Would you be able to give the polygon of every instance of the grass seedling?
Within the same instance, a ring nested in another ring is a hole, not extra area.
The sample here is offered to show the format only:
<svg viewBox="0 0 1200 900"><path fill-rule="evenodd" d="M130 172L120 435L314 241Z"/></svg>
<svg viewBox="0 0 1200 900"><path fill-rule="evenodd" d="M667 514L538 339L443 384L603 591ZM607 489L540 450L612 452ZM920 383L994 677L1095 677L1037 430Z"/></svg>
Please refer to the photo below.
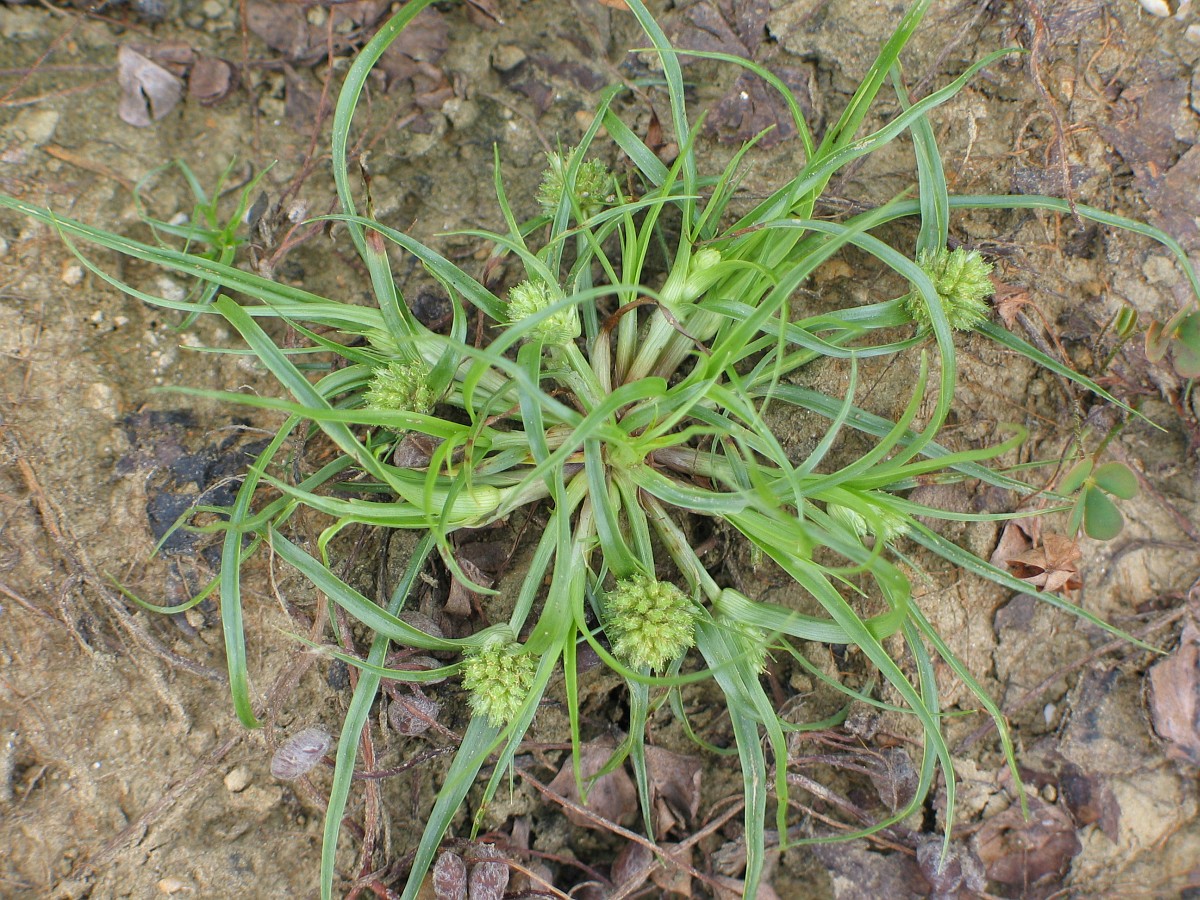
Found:
<svg viewBox="0 0 1200 900"><path fill-rule="evenodd" d="M754 63L713 53L693 53L749 69L781 93L793 117L805 164L748 212L732 213L747 146L720 172L703 172L676 51L640 0L628 2L660 64L678 158L667 165L611 109L622 88L607 90L582 141L551 158L536 203L509 202L497 158L493 182L507 230L465 232L520 265L524 275L498 294L433 249L359 211L346 149L360 92L381 54L429 0L411 0L363 48L348 73L334 114L332 157L343 212L333 217L351 237L371 277L376 305L359 306L288 287L233 267L224 230L215 254L145 245L5 197L0 204L52 225L70 242L87 241L195 278L203 294L182 302L151 296L87 263L104 280L153 305L224 318L291 397L215 396L284 413L287 419L254 464L225 516L220 601L234 709L246 726L256 727L242 628L239 572L248 555L268 547L375 635L366 661L331 651L362 670L343 725L326 821L321 895L333 895L335 850L359 742L382 679L431 680L461 673L472 717L424 827L403 896L412 899L485 762L492 766L478 804L497 792L547 691L562 682L578 778L582 736L576 654L586 644L628 684L629 734L608 765L632 765L647 830L652 825L643 734L652 704L665 698L680 717L689 684L711 677L723 692L745 787L746 895L754 897L764 863L767 822L788 835L787 735L805 727L783 720L760 679L768 655L800 660L803 641L857 646L925 735L919 787L905 808L850 837L883 829L919 809L941 772L952 824L956 783L933 669L940 657L994 718L1014 777L1013 747L1001 712L921 613L899 561L899 542L912 541L964 570L1023 592L1028 586L957 546L917 519L994 520L1002 515L946 512L905 499L918 481L975 479L1027 497L1038 490L995 463L1020 443L1023 432L993 446L952 451L937 440L955 397L957 330L994 342L1115 403L1100 386L988 321L991 265L974 252L948 249L950 216L955 210L1032 208L1070 213L1162 241L1200 289L1182 249L1161 231L1094 209L1046 197L950 196L928 117L1001 53L993 53L932 94L910 103L897 60L929 4L912 3L841 116L818 142L788 88ZM505 621L456 640L425 633L398 617L427 561L434 552L467 585L449 542L453 532L503 520L535 502L548 512ZM813 215L829 179L853 161L904 138L915 146L919 195L835 221ZM330 570L336 535L352 524L419 532L416 550L384 609ZM786 573L812 605L808 613L745 595L712 577L687 536L700 518ZM852 245L895 272L909 288L893 297L836 311L807 311L798 290L822 264ZM455 313L447 334L432 333L414 319L392 277L390 252L413 255L453 298ZM1049 508L1111 531L1108 495L1126 496L1129 486L1114 468L1084 466L1073 471ZM900 415L889 419L856 404L861 365L899 359L915 377ZM281 461L292 436L318 430L336 450L332 462L295 484ZM806 457L790 455L772 431L771 412L790 407L827 423ZM300 368L262 324L284 321L325 355L325 369ZM441 669L419 672L384 667L393 643L451 655ZM315 548L288 537L288 520L302 507L328 518ZM859 136L868 111L890 81L901 111L877 132ZM844 391L834 396L804 385L801 373L816 363L843 367ZM394 450L413 433L433 447L426 463L398 466ZM896 249L875 234L899 219L918 223L914 246ZM616 178L594 155L601 127L618 148L626 172ZM482 347L467 339L471 307L492 325ZM1046 601L1094 622L1094 618L1055 594ZM829 679L849 696L879 705L880 699ZM209 233L199 226L177 234L194 242Z"/></svg>

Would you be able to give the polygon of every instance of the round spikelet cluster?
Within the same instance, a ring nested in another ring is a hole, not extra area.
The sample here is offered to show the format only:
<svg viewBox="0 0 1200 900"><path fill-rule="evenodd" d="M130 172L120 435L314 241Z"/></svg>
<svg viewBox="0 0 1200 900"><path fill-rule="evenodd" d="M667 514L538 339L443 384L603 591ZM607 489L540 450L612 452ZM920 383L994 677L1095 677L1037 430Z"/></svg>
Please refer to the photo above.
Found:
<svg viewBox="0 0 1200 900"><path fill-rule="evenodd" d="M619 581L606 597L606 631L615 655L633 667L660 670L694 645L696 610L690 599L675 585L639 575Z"/></svg>
<svg viewBox="0 0 1200 900"><path fill-rule="evenodd" d="M560 299L543 281L527 280L516 285L510 290L507 300L507 312L509 324L515 324L544 311ZM571 306L542 317L533 329L532 334L541 338L547 345L563 345L578 337L581 330L577 310Z"/></svg>
<svg viewBox="0 0 1200 900"><path fill-rule="evenodd" d="M474 715L485 717L491 726L500 727L514 719L528 695L537 669L537 661L518 644L499 640L493 640L469 655L464 663L462 683L469 693L469 704Z"/></svg>
<svg viewBox="0 0 1200 900"><path fill-rule="evenodd" d="M601 210L611 199L611 176L607 168L600 160L593 159L582 162L575 178L574 195L583 217L588 218ZM573 157L573 151L564 155L556 152L547 153L548 165L537 193L537 199L544 212L553 215L560 203L566 187L566 176Z"/></svg>
<svg viewBox="0 0 1200 900"><path fill-rule="evenodd" d="M369 408L380 411L402 411L426 414L431 412L437 400L429 384L429 370L423 363L394 361L376 369L372 377L364 399Z"/></svg>
<svg viewBox="0 0 1200 900"><path fill-rule="evenodd" d="M970 330L985 320L989 309L986 299L996 291L989 276L994 266L982 258L978 251L968 251L961 247L952 251L942 248L931 253L924 251L918 256L917 263L930 278L941 300L949 325L956 330ZM931 318L925 299L916 291L912 291L904 299L905 308L915 321L924 326L929 326Z"/></svg>

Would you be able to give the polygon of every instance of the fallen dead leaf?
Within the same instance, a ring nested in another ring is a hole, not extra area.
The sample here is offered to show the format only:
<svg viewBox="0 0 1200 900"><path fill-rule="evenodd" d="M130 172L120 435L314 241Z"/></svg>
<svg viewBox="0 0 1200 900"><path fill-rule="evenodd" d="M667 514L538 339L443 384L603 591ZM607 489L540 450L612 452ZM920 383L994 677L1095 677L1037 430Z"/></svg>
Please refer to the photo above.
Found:
<svg viewBox="0 0 1200 900"><path fill-rule="evenodd" d="M1064 762L1058 777L1058 787L1063 800L1075 821L1079 825L1096 824L1109 839L1116 843L1119 836L1121 809L1113 791L1102 776L1086 773L1073 763Z"/></svg>
<svg viewBox="0 0 1200 900"><path fill-rule="evenodd" d="M975 897L986 889L986 878L983 864L971 849L960 841L952 842L947 853L943 858L944 840L940 835L929 834L922 837L916 848L917 865L932 889L930 896L937 898L955 898L963 895Z"/></svg>
<svg viewBox="0 0 1200 900"><path fill-rule="evenodd" d="M1006 328L1011 331L1015 329L1018 324L1018 316L1024 307L1032 303L1028 289L1019 285L1013 285L991 278L992 282L996 289L992 299L992 303Z"/></svg>
<svg viewBox="0 0 1200 900"><path fill-rule="evenodd" d="M478 594L465 584L452 571L451 576L451 583L444 609L447 615L459 617L465 617L471 614L474 601L478 598ZM460 557L456 560L463 573L470 582L482 587L491 587L492 580L470 560L464 557Z"/></svg>
<svg viewBox="0 0 1200 900"><path fill-rule="evenodd" d="M188 97L205 106L211 106L226 98L237 86L239 80L236 71L232 65L224 60L214 57L203 56L199 58L192 68L188 77Z"/></svg>
<svg viewBox="0 0 1200 900"><path fill-rule="evenodd" d="M928 896L928 887L913 858L900 854L877 852L868 848L863 840L846 843L815 845L811 848L813 854L829 872L836 900L861 900L865 898L895 898Z"/></svg>
<svg viewBox="0 0 1200 900"><path fill-rule="evenodd" d="M722 52L751 59L766 36L765 27L771 5L765 0L702 0L680 10L669 19L666 30L674 45L681 50L691 49L708 52Z"/></svg>
<svg viewBox="0 0 1200 900"><path fill-rule="evenodd" d="M655 816L656 835L664 835L677 825L688 826L693 822L699 810L702 769L702 762L697 758L668 751L658 747L648 746L646 750L647 773Z"/></svg>
<svg viewBox="0 0 1200 900"><path fill-rule="evenodd" d="M473 23L482 19L485 27L489 25L493 27L503 25L504 21L498 0L466 0L471 11L477 11L481 17L472 17Z"/></svg>
<svg viewBox="0 0 1200 900"><path fill-rule="evenodd" d="M591 782L592 777L602 769L611 756L615 743L608 738L583 744L580 750L580 762L584 783L587 788L587 802L581 798L573 771L571 757L567 755L559 772L548 786L550 790L610 821L625 824L632 822L638 811L636 786L623 765ZM598 828L597 822L570 809L564 809L565 816L577 827Z"/></svg>
<svg viewBox="0 0 1200 900"><path fill-rule="evenodd" d="M365 39L364 31L379 21L389 7L387 0L353 0L333 5L326 21L316 25L309 23L306 7L298 4L269 2L269 0L252 0L246 6L246 27L269 47L281 53L292 63L311 63L326 55L330 50L329 42L332 35L332 50L336 53L341 52Z"/></svg>
<svg viewBox="0 0 1200 900"><path fill-rule="evenodd" d="M177 76L184 76L197 59L197 53L191 45L184 41L173 40L165 41L145 49L145 55Z"/></svg>
<svg viewBox="0 0 1200 900"><path fill-rule="evenodd" d="M628 894L637 890L646 880L655 858L653 852L644 844L633 841L628 841L614 860L611 870L611 879L618 892Z"/></svg>
<svg viewBox="0 0 1200 900"><path fill-rule="evenodd" d="M902 748L893 747L871 756L869 776L881 800L888 809L894 812L907 805L914 798L919 782L919 776L909 756Z"/></svg>
<svg viewBox="0 0 1200 900"><path fill-rule="evenodd" d="M1028 551L1032 546L1032 542L1024 529L1014 521L1009 521L1003 526L995 549L991 555L989 560L991 564L1000 568L1005 568L1009 560Z"/></svg>
<svg viewBox="0 0 1200 900"><path fill-rule="evenodd" d="M380 59L378 68L386 74L389 90L402 80L412 80L420 74L429 79L428 66L422 67L421 63L435 64L449 48L449 26L446 20L436 9L428 8L417 15L392 43Z"/></svg>
<svg viewBox="0 0 1200 900"><path fill-rule="evenodd" d="M1166 658L1155 664L1149 671L1149 705L1154 731L1166 743L1165 752L1168 757L1200 766L1200 632L1194 623L1188 622L1183 629L1179 646Z"/></svg>
<svg viewBox="0 0 1200 900"><path fill-rule="evenodd" d="M754 60L767 34L766 27L772 5L766 0L702 0L677 10L667 19L666 30L674 45L682 50L723 53ZM706 126L715 133L719 140L742 143L771 128L760 140L761 146L768 147L793 137L796 131L789 108L777 91L749 72L742 72L732 89L713 107ZM803 106L812 107L808 73L797 68L789 67L774 71L792 90ZM812 108L805 108L806 115L812 120ZM680 60L686 64L689 60L685 54Z"/></svg>
<svg viewBox="0 0 1200 900"><path fill-rule="evenodd" d="M1082 583L1077 564L1082 557L1082 552L1075 541L1062 535L1047 533L1043 535L1041 547L1011 557L1004 562L1015 577L1048 593L1064 590L1071 591L1080 588Z"/></svg>
<svg viewBox="0 0 1200 900"><path fill-rule="evenodd" d="M739 77L732 90L719 101L710 118L710 126L716 133L719 140L738 143L744 142L760 135L759 146L769 147L794 137L796 130L789 108L779 93L755 75L744 71ZM782 77L785 73L775 72Z"/></svg>
<svg viewBox="0 0 1200 900"><path fill-rule="evenodd" d="M1025 818L1019 805L1015 804L1003 812L984 821L974 838L974 847L985 868L989 880L1020 890L1021 896L1031 898L1047 896L1062 880L1070 867L1071 861L1082 849L1074 824L1065 810L1049 805L1037 797L1030 797L1029 802L1029 820Z"/></svg>
<svg viewBox="0 0 1200 900"><path fill-rule="evenodd" d="M674 895L692 897L692 876L682 866L692 866L693 860L692 847L671 843L664 843L659 846L670 860L676 861L680 866L668 862L652 870L650 876L651 880L660 891L663 897Z"/></svg>
<svg viewBox="0 0 1200 900"><path fill-rule="evenodd" d="M183 88L182 81L169 71L127 45L122 45L118 51L118 82L122 92L117 114L125 122L136 127L146 127L167 115L177 104L182 96Z"/></svg>

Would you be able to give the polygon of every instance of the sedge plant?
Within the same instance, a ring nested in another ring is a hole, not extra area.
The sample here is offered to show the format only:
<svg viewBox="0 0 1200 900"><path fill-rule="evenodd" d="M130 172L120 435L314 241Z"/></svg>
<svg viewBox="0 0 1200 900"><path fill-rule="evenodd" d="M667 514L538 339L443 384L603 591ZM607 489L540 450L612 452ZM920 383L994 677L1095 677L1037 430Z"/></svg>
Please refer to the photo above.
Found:
<svg viewBox="0 0 1200 900"><path fill-rule="evenodd" d="M745 790L746 894L754 897L764 864L768 824L788 836L788 733L807 726L782 719L761 678L768 654L801 656L804 641L857 646L888 690L888 705L909 711L925 737L918 788L909 804L857 835L881 829L917 811L941 774L947 798L946 840L953 820L955 780L933 668L940 658L995 720L1004 752L1016 775L1010 736L999 709L922 613L901 563L902 542L916 543L962 569L1023 592L1027 586L938 534L927 521L997 519L999 515L941 511L906 498L917 483L973 479L1026 496L1040 490L997 464L1024 436L1020 427L996 446L952 451L937 440L955 399L956 345L967 332L1013 352L1116 404L1100 386L989 321L990 263L971 250L949 248L950 216L960 209L1038 209L1070 213L1156 239L1173 251L1200 297L1200 286L1179 245L1159 230L1082 205L1039 196L951 196L928 117L1001 53L988 55L941 89L913 101L904 86L898 59L929 4L912 2L842 114L818 141L787 86L752 62L716 53L690 53L750 70L778 92L792 115L804 161L790 180L748 209L733 210L751 141L720 171L704 172L677 52L641 0L627 1L659 63L678 158L665 164L613 110L625 87L606 90L582 140L549 158L541 190L529 203L509 201L497 153L493 182L505 230L466 232L522 270L507 290L495 292L431 247L359 211L346 151L366 77L387 47L429 0L410 0L358 54L341 89L333 127L332 159L345 228L370 274L376 303L364 307L277 283L234 267L223 231L219 254L195 252L209 233L195 226L184 251L140 243L7 197L0 204L55 227L72 246L84 240L195 278L206 290L182 301L147 294L87 262L102 279L155 306L224 318L290 396L215 395L282 413L286 420L249 470L233 505L222 510L223 554L217 584L234 709L248 728L257 726L244 643L239 575L247 556L268 547L374 635L367 659L329 651L361 669L339 742L322 853L321 895L333 894L335 850L360 742L382 679L429 681L460 675L472 715L419 838L403 897L413 898L485 763L491 766L478 805L497 791L547 692L562 685L581 788L578 654L588 646L628 685L629 730L606 769L629 762L640 790L645 828L652 824L643 734L653 704L667 701L687 727L684 694L697 679L712 679L724 696ZM427 633L399 617L431 554L477 592L451 552L451 534L501 521L536 502L546 516L504 620L460 640ZM915 147L917 195L838 219L814 215L827 184L843 167L900 139ZM386 607L377 605L331 570L338 534L351 525L415 531L416 548ZM747 595L712 576L689 538L701 518L780 569L812 604L808 613ZM848 246L871 256L909 286L898 295L835 311L807 311L799 290L820 266ZM432 333L413 316L391 274L394 252L414 256L454 300L448 334ZM910 397L892 419L858 405L861 365L902 359L914 374ZM1076 471L1049 510L1079 509L1128 495L1129 480L1110 467ZM294 437L317 431L335 448L331 462L297 482L282 463ZM789 409L824 423L809 453L789 452L771 429L772 416ZM447 653L446 666L421 672L384 666L392 644ZM287 520L304 508L329 522L313 547L288 537ZM833 396L805 384L803 372L816 363L842 366L845 390ZM424 436L429 459L402 466L394 452L407 435ZM873 134L859 132L881 92L898 112ZM877 232L897 220L915 222L913 246L892 247ZM309 346L284 349L267 333L270 322L286 322ZM601 128L620 154L623 174L615 176L596 153ZM467 338L471 310L492 325L483 346ZM1092 615L1054 594L1044 600L1094 622ZM828 679L854 698L883 706L880 692L865 694Z"/></svg>

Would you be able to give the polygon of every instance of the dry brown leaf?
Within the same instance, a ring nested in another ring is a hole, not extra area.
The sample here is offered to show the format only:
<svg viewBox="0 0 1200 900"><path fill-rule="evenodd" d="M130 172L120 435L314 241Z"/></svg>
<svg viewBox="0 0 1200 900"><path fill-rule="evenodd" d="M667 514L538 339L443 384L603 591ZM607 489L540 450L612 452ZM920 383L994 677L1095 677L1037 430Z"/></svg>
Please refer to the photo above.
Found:
<svg viewBox="0 0 1200 900"><path fill-rule="evenodd" d="M1074 824L1064 810L1047 804L1035 796L1029 799L1029 817L1026 821L1019 805L1015 804L1004 812L985 821L975 836L975 849L986 870L988 879L1024 891L1023 896L1042 896L1042 889L1057 885L1069 869L1072 860L1082 849Z"/></svg>
<svg viewBox="0 0 1200 900"><path fill-rule="evenodd" d="M327 54L331 35L335 52L365 41L368 35L363 33L386 13L389 4L384 0L353 0L333 5L329 13L329 19L317 25L310 24L305 7L297 4L271 2L267 0L251 0L246 7L246 19L248 28L266 44L294 63L313 63Z"/></svg>
<svg viewBox="0 0 1200 900"><path fill-rule="evenodd" d="M451 583L444 609L447 615L459 617L465 617L471 615L473 603L479 595L465 584L452 571L451 576ZM457 562L462 572L471 583L483 587L491 587L492 580L484 573L470 560L464 557L458 557Z"/></svg>
<svg viewBox="0 0 1200 900"><path fill-rule="evenodd" d="M1166 744L1165 752L1168 757L1200 766L1200 630L1190 621L1183 629L1180 644L1170 655L1153 666L1148 675L1150 688L1149 703L1154 730Z"/></svg>
<svg viewBox="0 0 1200 900"><path fill-rule="evenodd" d="M427 8L417 15L385 51L378 64L381 70L386 73L389 89L399 81L415 79L420 74L428 81L431 77L432 65L439 60L449 47L449 26L446 20L436 9ZM439 70L433 69L443 79Z"/></svg>
<svg viewBox="0 0 1200 900"><path fill-rule="evenodd" d="M664 843L659 846L666 854L668 858L678 864L667 862L651 871L650 879L658 887L663 897L674 895L689 897L693 896L691 875L682 866L692 866L693 860L692 847L672 843Z"/></svg>
<svg viewBox="0 0 1200 900"><path fill-rule="evenodd" d="M922 837L916 849L917 865L932 889L931 896L939 898L961 897L966 891L968 896L978 896L987 887L983 864L975 854L963 842L955 841L950 845L949 852L943 855L944 841L943 836L930 834Z"/></svg>
<svg viewBox="0 0 1200 900"><path fill-rule="evenodd" d="M211 106L226 98L237 87L238 81L237 72L230 63L215 57L201 56L192 68L188 77L188 96L203 105Z"/></svg>
<svg viewBox="0 0 1200 900"><path fill-rule="evenodd" d="M1082 580L1079 575L1078 564L1083 555L1075 540L1061 535L1048 533L1043 535L1042 547L1018 554L1006 560L1006 564L1016 578L1032 585L1047 593L1063 590L1071 591L1082 587Z"/></svg>
<svg viewBox="0 0 1200 900"><path fill-rule="evenodd" d="M181 80L164 68L130 47L123 44L118 50L118 82L122 92L118 108L118 114L122 121L137 127L146 127L167 115L177 104L182 97L183 87Z"/></svg>
<svg viewBox="0 0 1200 900"><path fill-rule="evenodd" d="M995 549L991 555L989 560L991 564L1000 568L1005 568L1011 559L1028 551L1032 546L1032 542L1023 528L1013 521L1009 521L1003 526Z"/></svg>
<svg viewBox="0 0 1200 900"><path fill-rule="evenodd" d="M638 809L636 787L623 765L592 782L591 777L601 770L610 758L615 745L611 740L602 739L584 744L580 750L580 762L584 783L587 788L587 802L581 799L573 772L571 756L567 755L559 772L548 786L550 790L612 822L627 824L633 821ZM564 809L565 816L577 827L599 828L595 821L570 809Z"/></svg>
<svg viewBox="0 0 1200 900"><path fill-rule="evenodd" d="M746 72L739 77L732 90L718 102L710 119L710 126L717 134L718 139L725 142L742 143L766 132L759 140L759 146L766 148L790 139L796 135L795 124L788 106L779 93L756 76ZM786 73L776 72L787 81Z"/></svg>
<svg viewBox="0 0 1200 900"><path fill-rule="evenodd" d="M1073 763L1065 762L1058 777L1058 785L1062 798L1076 823L1080 825L1096 824L1100 829L1114 844L1118 841L1121 812L1120 806L1111 788L1102 776L1089 774Z"/></svg>
<svg viewBox="0 0 1200 900"><path fill-rule="evenodd" d="M668 751L658 747L646 746L647 773L655 816L656 834L663 835L677 824L690 825L699 811L702 764L698 758Z"/></svg>
<svg viewBox="0 0 1200 900"><path fill-rule="evenodd" d="M504 21L498 0L466 0L471 11L476 11L482 15L478 17L472 17L472 21L475 22L482 18L484 22L494 26L503 25Z"/></svg>
<svg viewBox="0 0 1200 900"><path fill-rule="evenodd" d="M876 852L867 848L864 841L812 846L812 853L827 870L836 885L838 898L899 898L928 896L928 886L913 858L902 854Z"/></svg>
<svg viewBox="0 0 1200 900"><path fill-rule="evenodd" d="M637 890L646 880L655 858L653 852L641 842L628 841L614 860L611 870L611 879L618 892L631 893Z"/></svg>
<svg viewBox="0 0 1200 900"><path fill-rule="evenodd" d="M993 283L996 289L992 302L1003 323L1008 330L1014 330L1018 322L1018 315L1023 307L1031 303L1030 295L1026 288L1016 285L1011 285L992 278Z"/></svg>
<svg viewBox="0 0 1200 900"><path fill-rule="evenodd" d="M877 755L871 757L869 776L881 800L889 810L895 812L908 804L915 794L919 783L919 776L908 754L902 748L896 747L883 750Z"/></svg>

